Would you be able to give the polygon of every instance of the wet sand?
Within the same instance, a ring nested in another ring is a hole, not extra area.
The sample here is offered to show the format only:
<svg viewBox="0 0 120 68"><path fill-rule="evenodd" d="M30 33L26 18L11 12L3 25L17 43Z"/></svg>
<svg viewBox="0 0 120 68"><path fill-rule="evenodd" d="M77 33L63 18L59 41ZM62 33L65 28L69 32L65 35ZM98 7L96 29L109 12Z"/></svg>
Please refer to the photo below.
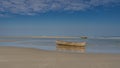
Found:
<svg viewBox="0 0 120 68"><path fill-rule="evenodd" d="M0 68L120 68L120 54L94 54L80 53L82 54L74 53L67 53L59 52L47 51L35 49L29 48L25 48L9 47L2 47L1 45L0 50Z"/></svg>
<svg viewBox="0 0 120 68"><path fill-rule="evenodd" d="M0 40L0 42L16 42L18 40Z"/></svg>

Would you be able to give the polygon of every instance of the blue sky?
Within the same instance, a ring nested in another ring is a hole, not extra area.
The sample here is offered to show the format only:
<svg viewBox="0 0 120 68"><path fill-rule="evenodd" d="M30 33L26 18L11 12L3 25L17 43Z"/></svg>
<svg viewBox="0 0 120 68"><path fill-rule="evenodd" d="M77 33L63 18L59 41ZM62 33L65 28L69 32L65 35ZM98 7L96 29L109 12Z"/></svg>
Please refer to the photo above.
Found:
<svg viewBox="0 0 120 68"><path fill-rule="evenodd" d="M80 36L84 35L89 36L120 36L120 0L0 0L0 36L47 36L45 35L50 36Z"/></svg>

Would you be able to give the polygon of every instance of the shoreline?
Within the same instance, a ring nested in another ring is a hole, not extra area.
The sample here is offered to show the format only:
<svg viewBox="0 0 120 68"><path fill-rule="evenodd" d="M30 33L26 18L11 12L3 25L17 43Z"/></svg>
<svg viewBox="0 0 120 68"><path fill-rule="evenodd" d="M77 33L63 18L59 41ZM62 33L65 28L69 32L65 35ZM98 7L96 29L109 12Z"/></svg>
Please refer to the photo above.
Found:
<svg viewBox="0 0 120 68"><path fill-rule="evenodd" d="M57 38L55 39L60 38L81 38L81 36L77 37L78 36L0 36L0 38L20 38L18 39L23 38L29 38L27 39L32 38L34 39L35 38L51 38L49 39L53 38Z"/></svg>
<svg viewBox="0 0 120 68"><path fill-rule="evenodd" d="M120 66L120 54L98 54L90 53L91 54L84 53L86 54L82 53L81 54L73 53L67 53L52 51L48 51L32 48L13 47L10 47L0 46L0 68L81 68L79 67L86 68L119 68Z"/></svg>

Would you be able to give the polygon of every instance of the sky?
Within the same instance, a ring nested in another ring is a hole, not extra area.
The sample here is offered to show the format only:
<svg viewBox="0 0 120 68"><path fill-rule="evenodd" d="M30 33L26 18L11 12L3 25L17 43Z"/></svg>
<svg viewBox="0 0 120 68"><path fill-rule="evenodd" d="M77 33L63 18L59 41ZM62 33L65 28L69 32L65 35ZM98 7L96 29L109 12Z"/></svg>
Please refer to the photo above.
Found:
<svg viewBox="0 0 120 68"><path fill-rule="evenodd" d="M0 0L0 36L120 36L120 0Z"/></svg>

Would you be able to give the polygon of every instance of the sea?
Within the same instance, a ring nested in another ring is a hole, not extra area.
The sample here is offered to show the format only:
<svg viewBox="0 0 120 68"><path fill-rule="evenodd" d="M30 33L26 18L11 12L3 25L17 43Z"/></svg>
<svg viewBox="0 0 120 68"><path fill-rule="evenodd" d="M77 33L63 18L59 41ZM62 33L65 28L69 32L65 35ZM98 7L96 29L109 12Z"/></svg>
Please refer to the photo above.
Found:
<svg viewBox="0 0 120 68"><path fill-rule="evenodd" d="M2 38L4 37L0 38L0 46L4 46L17 47L29 48L33 48L42 50L51 51L65 52L74 53L105 53L109 54L107 53L114 54L120 54L120 38L116 37L116 38L111 37L103 38L104 37L100 38L101 37L95 38L82 39L80 38L11 38L13 37L7 38ZM71 46L73 47L69 46L64 46L56 45L56 41L55 43L56 40L60 40L72 42L85 42L87 43L85 47L77 47ZM14 41L11 41L12 40Z"/></svg>

